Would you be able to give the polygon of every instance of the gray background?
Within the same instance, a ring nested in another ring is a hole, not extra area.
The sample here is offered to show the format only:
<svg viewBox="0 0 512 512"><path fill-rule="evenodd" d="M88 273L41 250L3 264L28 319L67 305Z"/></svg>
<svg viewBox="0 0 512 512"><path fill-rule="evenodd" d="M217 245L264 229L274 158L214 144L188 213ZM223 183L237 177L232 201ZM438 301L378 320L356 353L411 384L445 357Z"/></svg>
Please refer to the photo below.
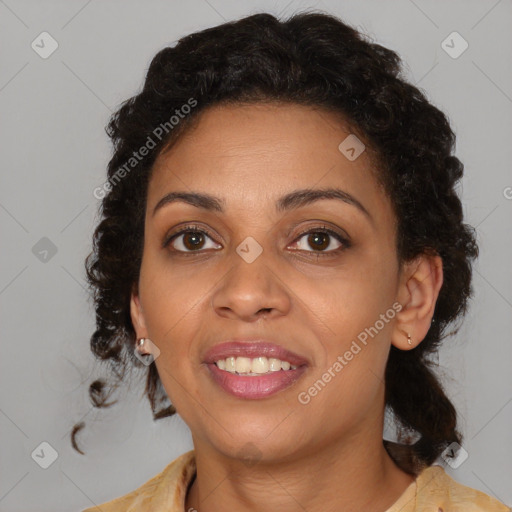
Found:
<svg viewBox="0 0 512 512"><path fill-rule="evenodd" d="M481 255L474 272L475 299L459 333L441 351L439 359L444 380L461 416L469 458L457 469L447 469L456 480L512 503L512 385L510 332L512 327L512 247L511 226L512 198L511 147L512 73L510 60L512 1L488 1L255 1L195 0L189 1L0 1L0 88L2 169L0 195L0 218L2 238L0 297L2 337L0 403L0 511L78 511L135 489L192 446L188 428L178 416L153 423L148 402L142 398L143 381L136 375L117 396L120 404L102 412L91 408L86 390L93 377L104 373L89 351L89 339L94 327L92 307L84 287L83 261L89 250L98 202L92 193L102 183L111 148L103 129L110 115L121 101L137 92L153 54L185 34L257 11L286 14L312 7L336 14L404 57L408 78L425 90L431 101L447 112L458 137L457 154L465 164L466 174L460 189L468 222L477 227ZM48 31L60 46L51 56L44 60L30 46L42 31ZM455 30L469 43L469 48L455 60L444 51L440 43ZM44 440L58 451L58 459L45 471L30 456ZM69 430L81 418L87 423L79 438L86 455L78 455L69 444ZM58 252L45 254L43 236L51 240Z"/></svg>

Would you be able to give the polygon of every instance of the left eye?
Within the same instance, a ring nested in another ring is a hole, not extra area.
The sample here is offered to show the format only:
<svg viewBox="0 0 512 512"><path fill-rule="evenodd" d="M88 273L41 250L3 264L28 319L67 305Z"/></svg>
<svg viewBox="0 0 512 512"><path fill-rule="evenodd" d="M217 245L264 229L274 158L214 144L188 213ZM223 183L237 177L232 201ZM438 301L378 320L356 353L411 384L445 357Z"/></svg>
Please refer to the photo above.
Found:
<svg viewBox="0 0 512 512"><path fill-rule="evenodd" d="M298 239L300 242L296 242L299 250L305 250L309 252L333 252L345 245L349 245L347 243L339 234L329 230L313 230L302 234ZM305 245L308 245L313 248L313 251L309 251ZM338 245L332 246L337 242Z"/></svg>

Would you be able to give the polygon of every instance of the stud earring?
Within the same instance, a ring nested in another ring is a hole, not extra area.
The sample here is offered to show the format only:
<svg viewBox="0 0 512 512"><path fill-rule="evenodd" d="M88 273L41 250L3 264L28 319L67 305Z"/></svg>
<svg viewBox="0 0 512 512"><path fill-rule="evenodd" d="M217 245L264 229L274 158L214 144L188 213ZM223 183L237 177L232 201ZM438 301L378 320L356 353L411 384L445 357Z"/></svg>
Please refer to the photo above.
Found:
<svg viewBox="0 0 512 512"><path fill-rule="evenodd" d="M146 339L144 338L140 338L137 342L137 349L139 353L144 354L143 348L146 341Z"/></svg>

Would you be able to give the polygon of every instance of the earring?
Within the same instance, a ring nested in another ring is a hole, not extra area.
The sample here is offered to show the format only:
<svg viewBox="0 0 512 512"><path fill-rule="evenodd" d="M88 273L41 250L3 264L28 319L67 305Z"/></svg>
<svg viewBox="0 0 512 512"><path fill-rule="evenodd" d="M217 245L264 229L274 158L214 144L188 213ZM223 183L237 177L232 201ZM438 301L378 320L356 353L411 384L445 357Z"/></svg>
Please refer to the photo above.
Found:
<svg viewBox="0 0 512 512"><path fill-rule="evenodd" d="M412 345L413 344L410 333L407 333L407 341L409 345Z"/></svg>
<svg viewBox="0 0 512 512"><path fill-rule="evenodd" d="M140 338L137 342L137 347L136 347L138 352L142 354L144 354L143 347L145 343L146 339L144 338Z"/></svg>

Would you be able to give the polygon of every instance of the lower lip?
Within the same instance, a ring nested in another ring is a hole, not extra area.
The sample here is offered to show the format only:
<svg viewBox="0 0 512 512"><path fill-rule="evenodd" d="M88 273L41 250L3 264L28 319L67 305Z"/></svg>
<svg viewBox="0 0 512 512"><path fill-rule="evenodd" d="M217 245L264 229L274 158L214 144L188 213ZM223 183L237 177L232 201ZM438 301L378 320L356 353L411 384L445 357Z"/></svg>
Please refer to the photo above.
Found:
<svg viewBox="0 0 512 512"><path fill-rule="evenodd" d="M213 379L223 390L232 395L239 398L252 399L261 399L272 395L284 389L289 387L299 379L306 370L306 366L301 366L293 370L279 371L273 372L259 376L243 376L219 369L215 363L209 363L207 366Z"/></svg>

